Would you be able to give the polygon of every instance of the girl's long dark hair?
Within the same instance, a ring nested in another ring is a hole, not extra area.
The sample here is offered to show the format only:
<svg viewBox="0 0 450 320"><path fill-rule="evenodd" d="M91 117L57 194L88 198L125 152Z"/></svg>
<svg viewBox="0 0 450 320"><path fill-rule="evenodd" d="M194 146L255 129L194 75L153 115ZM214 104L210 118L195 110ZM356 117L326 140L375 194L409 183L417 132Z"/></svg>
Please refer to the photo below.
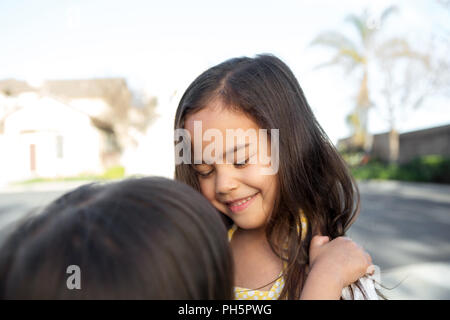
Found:
<svg viewBox="0 0 450 320"><path fill-rule="evenodd" d="M45 208L37 215L27 218L9 237L0 249L0 299L232 299L233 266L225 228L217 211L201 194L184 184L168 179L152 177L152 178L131 179L106 185L98 184L85 185L64 195ZM79 265L81 272L81 290L68 290L66 283L68 276L66 270L69 265Z"/></svg>
<svg viewBox="0 0 450 320"><path fill-rule="evenodd" d="M175 129L184 128L184 122L187 116L207 106L209 101L220 99L226 107L243 112L250 117L263 129L279 129L279 192L266 232L273 251L288 263L284 275L286 283L279 299L299 299L306 277L306 270L309 260L309 247L312 236L318 233L328 236L332 239L344 235L359 213L360 199L358 188L345 163L316 119L295 76L285 63L271 55L260 55L255 58L244 57L231 59L209 69L196 78L186 91L180 101L175 118ZM200 191L197 177L190 165L183 163L176 166L175 177ZM303 210L308 222L308 229L305 240L301 240L301 232L297 232L297 226L301 229L300 210ZM287 240L287 250L283 248Z"/></svg>

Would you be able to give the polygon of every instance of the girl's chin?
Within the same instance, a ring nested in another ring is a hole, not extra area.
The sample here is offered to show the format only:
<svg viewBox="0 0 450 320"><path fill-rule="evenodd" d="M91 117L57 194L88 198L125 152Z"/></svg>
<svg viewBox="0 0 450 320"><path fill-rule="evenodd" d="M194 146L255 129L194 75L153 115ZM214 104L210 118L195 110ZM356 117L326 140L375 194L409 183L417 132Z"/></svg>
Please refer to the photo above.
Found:
<svg viewBox="0 0 450 320"><path fill-rule="evenodd" d="M241 229L246 230L263 230L260 228L264 228L265 224L264 223L250 222L234 221L237 226Z"/></svg>
<svg viewBox="0 0 450 320"><path fill-rule="evenodd" d="M248 230L258 229L263 228L266 224L266 223L265 219L261 219L258 217L252 217L248 215L234 214L235 215L226 213L226 217L227 215L233 222L235 224L241 229Z"/></svg>

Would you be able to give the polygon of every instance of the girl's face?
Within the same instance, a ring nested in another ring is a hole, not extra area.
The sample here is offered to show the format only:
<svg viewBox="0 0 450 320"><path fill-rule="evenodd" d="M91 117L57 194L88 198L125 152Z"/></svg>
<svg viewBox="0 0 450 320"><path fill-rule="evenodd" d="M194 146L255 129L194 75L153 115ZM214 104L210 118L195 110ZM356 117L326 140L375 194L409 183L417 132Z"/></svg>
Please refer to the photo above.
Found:
<svg viewBox="0 0 450 320"><path fill-rule="evenodd" d="M238 152L231 150L227 150L226 139L226 129L242 129L244 132L251 129L258 133L259 127L251 118L241 113L229 110L220 102L211 102L207 107L186 117L185 128L190 132L192 143L192 151L196 146L194 136L194 121L201 121L202 129L202 137L204 132L209 129L215 129L220 131L223 138L222 149L213 151L219 153L223 159L222 163L213 162L212 164L206 164L202 155L203 164L193 164L197 174L202 194L220 211L232 219L242 229L253 229L264 228L273 209L278 187L277 174L265 175L260 174L261 169L270 167L270 164L262 164L258 156L260 148L259 135L256 143L251 143L251 139L247 139L245 144L235 143L236 148L245 148L245 164L241 164L243 159L237 158ZM201 138L202 152L212 141L205 141ZM232 153L233 163L226 163L226 153ZM267 142L266 156L270 156L270 137ZM211 152L217 160L217 154Z"/></svg>

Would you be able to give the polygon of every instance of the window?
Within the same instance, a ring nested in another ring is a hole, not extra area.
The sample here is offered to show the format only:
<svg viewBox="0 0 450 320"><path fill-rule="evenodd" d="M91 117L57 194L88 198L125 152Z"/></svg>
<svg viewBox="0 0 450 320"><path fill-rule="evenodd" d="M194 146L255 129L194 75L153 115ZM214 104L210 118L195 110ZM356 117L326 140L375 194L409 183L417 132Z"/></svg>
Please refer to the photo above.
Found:
<svg viewBox="0 0 450 320"><path fill-rule="evenodd" d="M56 138L56 155L58 159L62 159L63 157L63 136L59 135Z"/></svg>

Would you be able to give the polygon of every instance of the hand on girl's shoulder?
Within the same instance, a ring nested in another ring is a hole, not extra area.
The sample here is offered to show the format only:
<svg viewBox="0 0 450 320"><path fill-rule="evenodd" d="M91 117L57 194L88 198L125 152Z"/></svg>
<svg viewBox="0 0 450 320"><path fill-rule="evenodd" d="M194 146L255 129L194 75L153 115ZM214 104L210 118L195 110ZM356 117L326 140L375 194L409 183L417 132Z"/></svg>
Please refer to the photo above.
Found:
<svg viewBox="0 0 450 320"><path fill-rule="evenodd" d="M373 268L371 256L361 247L349 238L345 237L339 237L330 241L328 237L324 236L314 236L311 241L310 248L310 269L320 273L324 277L329 277L331 280L336 281L344 288L354 283L361 278L365 276L368 272L371 273Z"/></svg>

